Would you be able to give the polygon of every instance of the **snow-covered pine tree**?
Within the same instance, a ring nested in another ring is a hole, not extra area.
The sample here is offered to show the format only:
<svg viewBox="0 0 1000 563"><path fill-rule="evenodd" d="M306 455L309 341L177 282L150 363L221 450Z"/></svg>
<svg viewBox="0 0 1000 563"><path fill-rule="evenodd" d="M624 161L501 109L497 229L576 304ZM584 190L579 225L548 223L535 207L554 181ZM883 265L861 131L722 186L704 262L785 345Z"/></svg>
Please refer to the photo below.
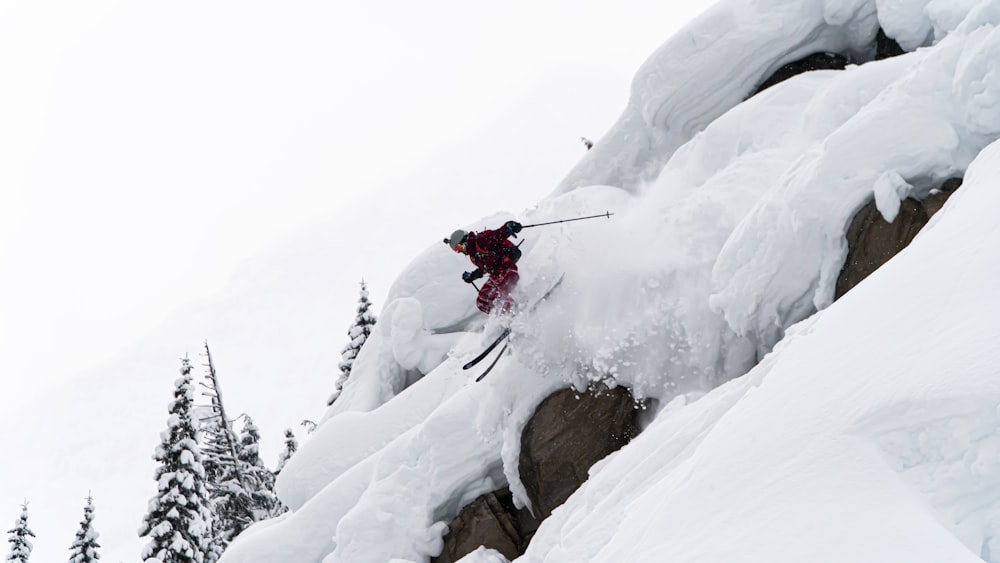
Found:
<svg viewBox="0 0 1000 563"><path fill-rule="evenodd" d="M288 460L294 455L298 448L298 443L293 430L289 428L285 432L285 449L280 453L275 475L277 476L283 469Z"/></svg>
<svg viewBox="0 0 1000 563"><path fill-rule="evenodd" d="M228 447L220 447L220 437L224 435L225 431L218 417L211 414L212 410L199 407L199 411L205 411L209 412L200 419L200 443L203 455L203 462L206 472L206 485L209 495L211 509L214 517L210 534L211 540L209 548L205 558L205 563L215 563L222 555L228 544L228 535L225 531L230 524L220 511L218 499L220 495L225 496L216 484L223 481L223 477L227 472L228 466L224 460L232 459Z"/></svg>
<svg viewBox="0 0 1000 563"><path fill-rule="evenodd" d="M240 459L251 497L251 503L255 521L265 520L283 513L287 510L277 497L274 491L275 475L264 463L259 454L259 444L260 436L259 431L250 416L244 416L244 424L241 436Z"/></svg>
<svg viewBox="0 0 1000 563"><path fill-rule="evenodd" d="M350 340L342 351L342 360L339 365L340 373L335 384L335 390L328 399L327 405L332 405L339 396L343 387L350 375L354 360L370 334L373 327L376 323L376 317L370 309L371 305L369 301L366 283L362 279L360 296L357 309L357 314L354 320L354 324L349 328L348 335Z"/></svg>
<svg viewBox="0 0 1000 563"><path fill-rule="evenodd" d="M221 392L221 387L209 346L205 342L206 376L203 385L206 389L203 394L210 399L209 415L202 420L201 428L202 438L202 451L205 457L206 473L211 502L215 517L211 533L212 541L211 553L207 559L208 563L217 560L232 539L255 520L247 479L240 460L240 443L232 427L232 420L227 416Z"/></svg>
<svg viewBox="0 0 1000 563"><path fill-rule="evenodd" d="M11 545L11 549L6 561L20 563L27 563L33 548L33 543L29 538L35 537L35 535L28 526L28 517L27 500L22 506L22 510L20 516L15 522L15 527L7 532L10 534L8 541Z"/></svg>
<svg viewBox="0 0 1000 563"><path fill-rule="evenodd" d="M155 473L159 493L150 500L148 510L139 531L139 537L149 537L150 541L142 551L142 561L154 560L163 563L203 563L210 543L210 528L212 519L205 482L205 471L202 464L202 455L198 447L195 426L191 415L193 399L191 366L186 357L182 362L181 376L175 383L174 399L170 404L166 431L161 434L161 444L155 449L154 458L160 464Z"/></svg>
<svg viewBox="0 0 1000 563"><path fill-rule="evenodd" d="M76 538L70 549L71 553L68 563L95 563L101 559L97 549L101 547L97 540L99 535L93 527L94 512L94 508L92 495L88 495L84 509L84 518L80 525L80 529L76 532Z"/></svg>

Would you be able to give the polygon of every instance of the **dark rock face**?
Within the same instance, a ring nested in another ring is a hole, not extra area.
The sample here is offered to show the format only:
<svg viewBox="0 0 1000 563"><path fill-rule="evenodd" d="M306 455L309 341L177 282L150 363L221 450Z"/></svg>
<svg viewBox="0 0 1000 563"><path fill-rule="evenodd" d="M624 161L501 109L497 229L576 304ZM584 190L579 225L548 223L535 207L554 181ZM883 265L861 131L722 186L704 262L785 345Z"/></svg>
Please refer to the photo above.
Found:
<svg viewBox="0 0 1000 563"><path fill-rule="evenodd" d="M531 538L538 527L538 523L526 509L516 510L509 489L505 488L481 496L465 507L449 525L449 532L445 539L445 544L441 555L432 559L432 563L453 563L483 545L502 553L507 559L512 560L524 553Z"/></svg>
<svg viewBox="0 0 1000 563"><path fill-rule="evenodd" d="M899 44L896 40L887 36L882 28L879 28L876 38L876 51L875 60L880 60L904 54L906 52Z"/></svg>
<svg viewBox="0 0 1000 563"><path fill-rule="evenodd" d="M799 74L815 70L842 70L852 62L849 58L837 53L818 52L784 65L761 83L748 97L749 98L766 89ZM895 39L887 36L883 29L879 28L876 36L874 48L875 52L874 60L880 60L904 54L906 52Z"/></svg>
<svg viewBox="0 0 1000 563"><path fill-rule="evenodd" d="M962 185L963 178L951 178L944 183L941 188L933 193L923 200L923 204L929 217L933 217L943 206L947 200L953 193L957 189Z"/></svg>
<svg viewBox="0 0 1000 563"><path fill-rule="evenodd" d="M843 70L849 62L847 58L841 55L833 53L814 53L802 59L786 64L781 67L757 87L750 97L772 86L804 72L816 70Z"/></svg>
<svg viewBox="0 0 1000 563"><path fill-rule="evenodd" d="M854 287L908 245L928 221L928 215L919 201L909 198L901 202L899 214L892 223L886 222L877 209L874 201L871 201L856 214L847 232L848 248L848 255L836 285L835 298L838 298Z"/></svg>
<svg viewBox="0 0 1000 563"><path fill-rule="evenodd" d="M624 446L639 433L638 411L630 391L623 387L592 393L579 394L574 389L566 389L553 394L540 404L522 434L519 473L536 516L543 521L588 478L588 470L596 462Z"/></svg>
<svg viewBox="0 0 1000 563"><path fill-rule="evenodd" d="M945 182L941 189L934 192L922 202L909 198L901 202L899 213L892 223L886 222L877 209L874 200L865 205L854 217L847 231L848 254L836 284L835 299L839 298L862 281L908 245L934 214L942 207L947 199L962 182L961 178L954 178Z"/></svg>
<svg viewBox="0 0 1000 563"><path fill-rule="evenodd" d="M483 495L464 507L450 524L441 555L433 559L431 563L453 563L482 545L497 550L511 561L522 555L541 521L560 505L587 479L589 468L596 462L625 445L639 432L639 411L629 390L621 388L579 394L573 389L561 390L546 398L537 408L522 434L519 467L520 476L534 508L534 516L526 509L515 509L510 491L506 488Z"/></svg>

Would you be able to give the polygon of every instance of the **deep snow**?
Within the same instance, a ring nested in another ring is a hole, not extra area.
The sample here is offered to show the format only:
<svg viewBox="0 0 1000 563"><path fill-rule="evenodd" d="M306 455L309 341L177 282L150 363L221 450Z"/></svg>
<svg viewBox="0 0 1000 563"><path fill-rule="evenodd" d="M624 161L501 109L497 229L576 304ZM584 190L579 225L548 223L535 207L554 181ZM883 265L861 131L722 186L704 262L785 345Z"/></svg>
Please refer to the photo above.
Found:
<svg viewBox="0 0 1000 563"><path fill-rule="evenodd" d="M426 250L400 275L342 394L315 435L285 467L277 486L293 513L248 530L226 553L223 562L421 562L438 553L446 524L467 501L506 483L525 505L516 465L520 432L539 401L558 388L601 380L626 385L660 411L642 436L594 468L591 480L541 527L523 561L947 561L1000 560L1000 545L994 545L1000 457L1000 373L989 347L996 339L997 238L991 217L1000 197L990 182L1000 171L1000 137L999 1L723 1L663 45L638 72L626 113L552 195L517 217L526 223L613 210L616 217L525 232L518 300L527 303L562 273L565 281L536 311L514 319L514 353L479 385L459 366L481 348L497 323L452 296L468 290L458 278L466 263L440 243ZM888 219L902 197L926 195L933 185L968 168L965 185L907 250L831 307L834 285L846 252L843 234L854 212L872 197ZM816 51L840 51L865 64L799 76L743 102L755 85L782 64ZM914 53L871 63L871 45L879 24ZM498 214L469 225L493 227L509 217ZM481 550L465 561L486 561L497 556Z"/></svg>
<svg viewBox="0 0 1000 563"><path fill-rule="evenodd" d="M678 397L633 443L595 470L585 487L543 524L523 561L599 561L642 560L654 541L661 560L750 561L969 561L999 553L995 541L1000 461L1000 372L991 349L1000 332L991 320L1000 310L992 288L1000 273L997 261L982 259L1000 250L992 214L1000 195L990 184L1000 171L1000 144L994 144L970 167L966 185L905 251L828 309L795 326L774 352L746 376L728 383L689 405Z"/></svg>

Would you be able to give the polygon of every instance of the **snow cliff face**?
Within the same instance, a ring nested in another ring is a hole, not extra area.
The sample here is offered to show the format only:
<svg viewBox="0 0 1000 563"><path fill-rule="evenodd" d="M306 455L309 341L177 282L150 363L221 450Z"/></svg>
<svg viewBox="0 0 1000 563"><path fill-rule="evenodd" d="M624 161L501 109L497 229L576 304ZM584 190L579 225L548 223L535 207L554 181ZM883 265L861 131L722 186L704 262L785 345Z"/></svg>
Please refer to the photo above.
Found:
<svg viewBox="0 0 1000 563"><path fill-rule="evenodd" d="M533 311L513 319L512 351L481 384L460 367L496 333L496 323L475 311L473 293L458 277L467 262L437 242L413 262L396 283L348 383L312 439L283 469L277 488L292 513L247 530L228 550L223 562L424 562L441 551L446 525L469 500L507 485L517 506L531 505L517 470L521 432L539 402L561 388L601 383L626 386L659 411L640 438L592 468L590 480L542 524L521 561L973 561L1000 561L1000 445L1000 364L989 351L997 340L998 243L992 216L1000 196L992 181L1000 172L1000 30L1000 0L733 0L721 2L660 48L638 72L625 114L554 193L517 217L525 224L614 210L614 218L526 230L516 300L530 304L562 277L559 287ZM896 218L902 198L923 199L947 178L965 175L965 184L906 250L834 304L836 284L848 251L845 235L855 213L873 199L885 221ZM783 64L823 51L837 53L856 63L843 70L808 72L746 98ZM879 27L911 53L873 61ZM468 228L495 227L509 216L486 217ZM496 553L482 550L466 560L501 560Z"/></svg>

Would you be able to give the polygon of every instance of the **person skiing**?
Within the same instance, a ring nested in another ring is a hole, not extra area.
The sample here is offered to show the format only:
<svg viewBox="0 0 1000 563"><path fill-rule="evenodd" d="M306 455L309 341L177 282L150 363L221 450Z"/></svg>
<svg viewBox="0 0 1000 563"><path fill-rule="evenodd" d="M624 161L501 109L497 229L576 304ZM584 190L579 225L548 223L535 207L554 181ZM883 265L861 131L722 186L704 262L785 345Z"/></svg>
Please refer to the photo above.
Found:
<svg viewBox="0 0 1000 563"><path fill-rule="evenodd" d="M510 292L518 282L519 276L516 264L521 255L520 249L509 240L522 230L522 225L515 221L508 221L498 229L470 233L460 229L443 241L457 253L468 255L477 269L470 272L463 272L462 279L467 283L471 283L487 274L489 278L478 291L477 306L481 311L488 314L496 308L502 313L508 312L514 304L510 296Z"/></svg>

